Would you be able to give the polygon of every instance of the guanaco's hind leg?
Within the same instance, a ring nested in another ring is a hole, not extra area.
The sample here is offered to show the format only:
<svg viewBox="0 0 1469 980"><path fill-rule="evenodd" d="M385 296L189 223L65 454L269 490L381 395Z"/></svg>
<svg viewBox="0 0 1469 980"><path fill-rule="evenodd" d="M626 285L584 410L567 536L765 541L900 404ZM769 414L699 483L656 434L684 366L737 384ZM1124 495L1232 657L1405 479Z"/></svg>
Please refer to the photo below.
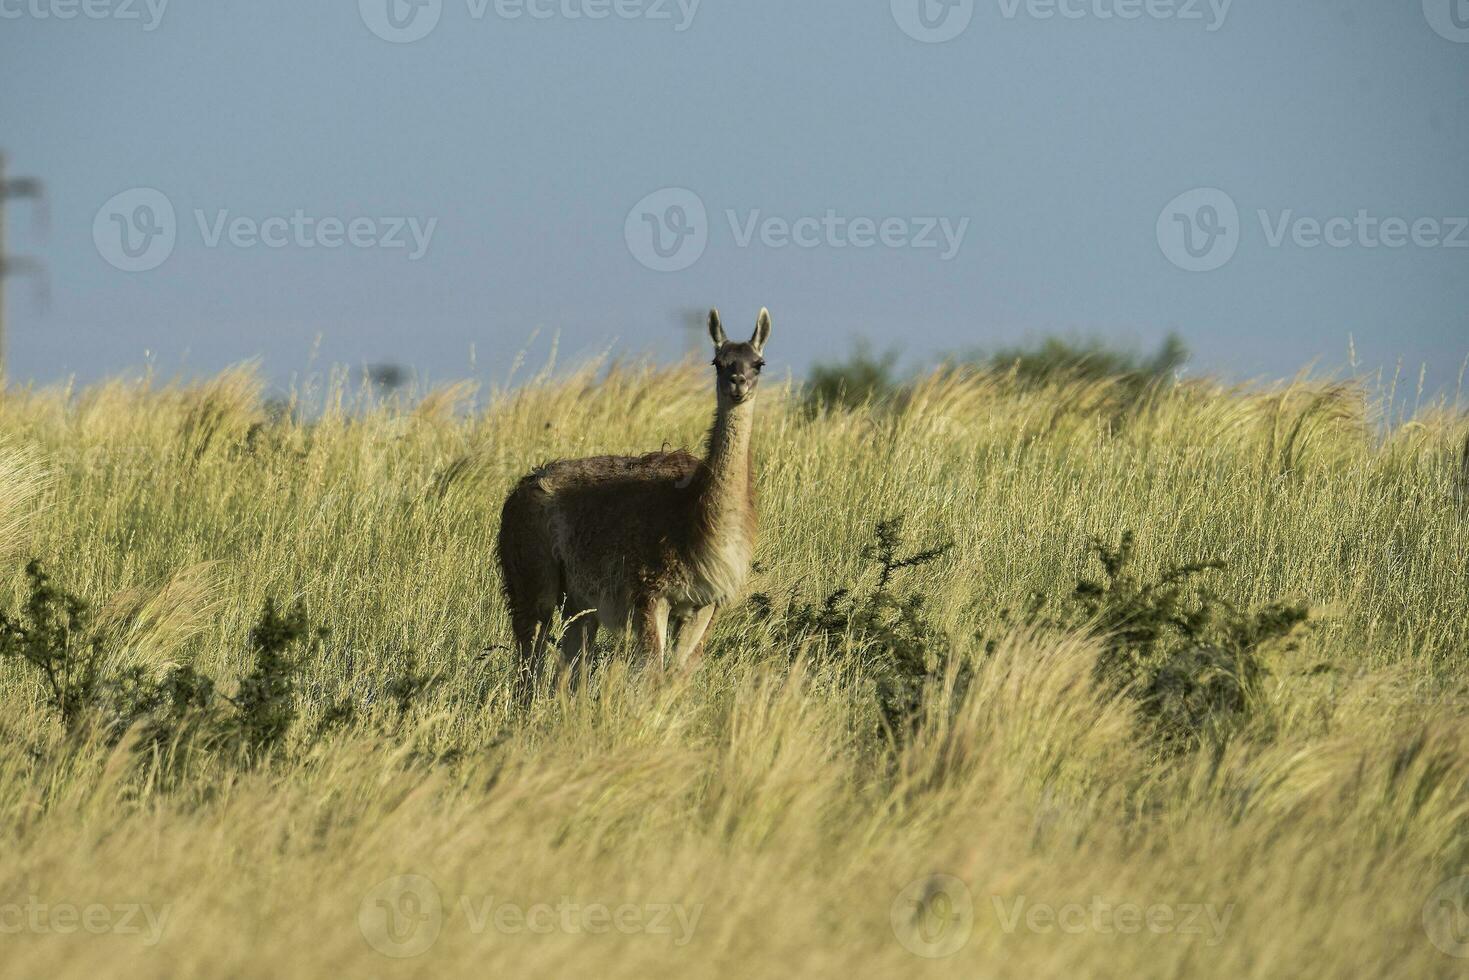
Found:
<svg viewBox="0 0 1469 980"><path fill-rule="evenodd" d="M594 610L589 610L570 614L577 618L567 625L561 644L561 658L562 666L570 675L572 683L575 683L576 677L583 660L593 647L598 628L598 620ZM575 604L569 603L567 609L572 609Z"/></svg>
<svg viewBox="0 0 1469 980"><path fill-rule="evenodd" d="M553 639L550 632L554 617L555 606L545 601L545 597L535 597L539 600L535 605L512 607L512 626L516 641L517 663L516 680L517 698L523 703L528 703L539 686L548 662L557 659L553 649Z"/></svg>
<svg viewBox="0 0 1469 980"><path fill-rule="evenodd" d="M544 670L550 639L549 630L560 600L562 571L553 557L552 543L546 518L547 496L536 480L527 477L508 497L503 508L497 544L503 583L517 649L517 684L520 701L529 701Z"/></svg>

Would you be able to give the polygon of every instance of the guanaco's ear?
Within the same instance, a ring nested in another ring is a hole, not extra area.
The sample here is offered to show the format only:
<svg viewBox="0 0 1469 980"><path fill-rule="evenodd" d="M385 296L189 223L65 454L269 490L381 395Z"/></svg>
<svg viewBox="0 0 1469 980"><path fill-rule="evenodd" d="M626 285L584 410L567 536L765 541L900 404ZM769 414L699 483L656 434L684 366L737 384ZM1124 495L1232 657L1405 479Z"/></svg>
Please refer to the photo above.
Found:
<svg viewBox="0 0 1469 980"><path fill-rule="evenodd" d="M717 350L728 341L720 319L717 309L711 309L709 313L708 324L709 334Z"/></svg>
<svg viewBox="0 0 1469 980"><path fill-rule="evenodd" d="M771 331L771 318L767 309L762 308L758 317L755 332L750 342L757 354L761 353Z"/></svg>

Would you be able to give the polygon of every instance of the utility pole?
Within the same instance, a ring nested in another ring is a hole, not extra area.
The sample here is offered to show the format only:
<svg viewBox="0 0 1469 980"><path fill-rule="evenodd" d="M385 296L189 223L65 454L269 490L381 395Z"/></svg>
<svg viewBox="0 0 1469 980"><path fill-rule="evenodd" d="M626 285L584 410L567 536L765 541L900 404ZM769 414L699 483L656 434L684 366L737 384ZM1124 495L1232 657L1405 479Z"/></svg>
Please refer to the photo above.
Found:
<svg viewBox="0 0 1469 980"><path fill-rule="evenodd" d="M12 274L32 274L44 285L44 270L39 261L31 257L10 255L6 249L5 238L5 205L9 199L32 199L37 226L41 225L41 217L44 213L44 189L40 179L29 177L6 177L4 156L0 153L0 391L4 388L6 377L6 343L4 291L5 280Z"/></svg>

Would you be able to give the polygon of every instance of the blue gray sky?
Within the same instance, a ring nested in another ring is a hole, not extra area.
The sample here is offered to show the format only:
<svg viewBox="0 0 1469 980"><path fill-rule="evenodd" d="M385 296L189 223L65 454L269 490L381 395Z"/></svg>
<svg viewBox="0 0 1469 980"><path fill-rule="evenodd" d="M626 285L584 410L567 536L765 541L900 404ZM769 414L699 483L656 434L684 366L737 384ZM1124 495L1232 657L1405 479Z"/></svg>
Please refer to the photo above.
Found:
<svg viewBox="0 0 1469 980"><path fill-rule="evenodd" d="M11 251L45 260L49 303L22 278L8 281L6 307L12 380L92 380L153 363L163 374L205 372L257 355L273 380L332 363L404 362L428 378L503 378L518 351L539 364L558 335L563 358L614 348L674 358L688 345L687 311L718 304L731 331L750 329L760 305L774 313L770 361L798 372L865 336L917 362L941 352L1003 345L1050 333L1107 336L1148 348L1175 329L1194 351L1193 370L1241 378L1287 376L1308 362L1345 370L1352 337L1360 370L1427 365L1429 388L1453 388L1469 341L1469 0L681 0L255 0L0 0L0 141L10 173L46 180L50 221L35 228L27 203L11 203L6 233Z"/></svg>

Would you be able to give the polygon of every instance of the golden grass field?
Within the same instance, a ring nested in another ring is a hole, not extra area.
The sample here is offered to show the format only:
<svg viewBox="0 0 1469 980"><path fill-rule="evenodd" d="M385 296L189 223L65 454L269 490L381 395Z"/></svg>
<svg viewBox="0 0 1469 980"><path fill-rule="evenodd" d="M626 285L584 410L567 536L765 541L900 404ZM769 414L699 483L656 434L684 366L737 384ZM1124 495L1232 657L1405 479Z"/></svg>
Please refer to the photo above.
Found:
<svg viewBox="0 0 1469 980"><path fill-rule="evenodd" d="M1460 460L1469 420L1444 408L1386 427L1376 400L1353 385L1302 381L1265 389L1182 383L1125 412L1104 382L1022 389L997 376L933 376L899 406L812 414L772 377L762 387L756 443L763 529L751 591L821 595L869 575L860 553L878 519L901 513L912 541L954 540L942 561L903 573L974 670L966 690L931 690L930 722L905 739L875 731L871 691L858 671L781 645L773 621L744 605L720 614L702 670L690 677L640 669L614 649L579 691L546 691L522 712L510 695L509 631L493 549L501 501L514 479L545 458L698 445L713 409L707 367L592 366L491 393L456 385L384 404L330 377L300 388L296 413L268 412L258 375L244 368L195 385L114 382L82 390L10 390L0 402L0 607L17 609L31 556L116 626L108 669L194 664L230 691L250 657L246 637L266 598L303 599L330 636L303 668L298 716L282 753L249 767L201 753L173 780L129 741L66 737L25 664L0 664L0 974L19 977L298 976L1449 976L1468 970L1469 921L1455 877L1469 872L1469 524ZM1306 601L1313 617L1298 646L1271 648L1263 694L1242 731L1182 753L1160 751L1137 731L1131 701L1095 682L1096 637L1004 626L1001 614L1035 591L1064 595L1093 566L1088 541L1135 532L1141 573L1201 558L1227 561L1212 583L1238 604ZM435 678L402 718L383 687L407 663ZM323 706L347 696L361 709L353 724L313 737Z"/></svg>

